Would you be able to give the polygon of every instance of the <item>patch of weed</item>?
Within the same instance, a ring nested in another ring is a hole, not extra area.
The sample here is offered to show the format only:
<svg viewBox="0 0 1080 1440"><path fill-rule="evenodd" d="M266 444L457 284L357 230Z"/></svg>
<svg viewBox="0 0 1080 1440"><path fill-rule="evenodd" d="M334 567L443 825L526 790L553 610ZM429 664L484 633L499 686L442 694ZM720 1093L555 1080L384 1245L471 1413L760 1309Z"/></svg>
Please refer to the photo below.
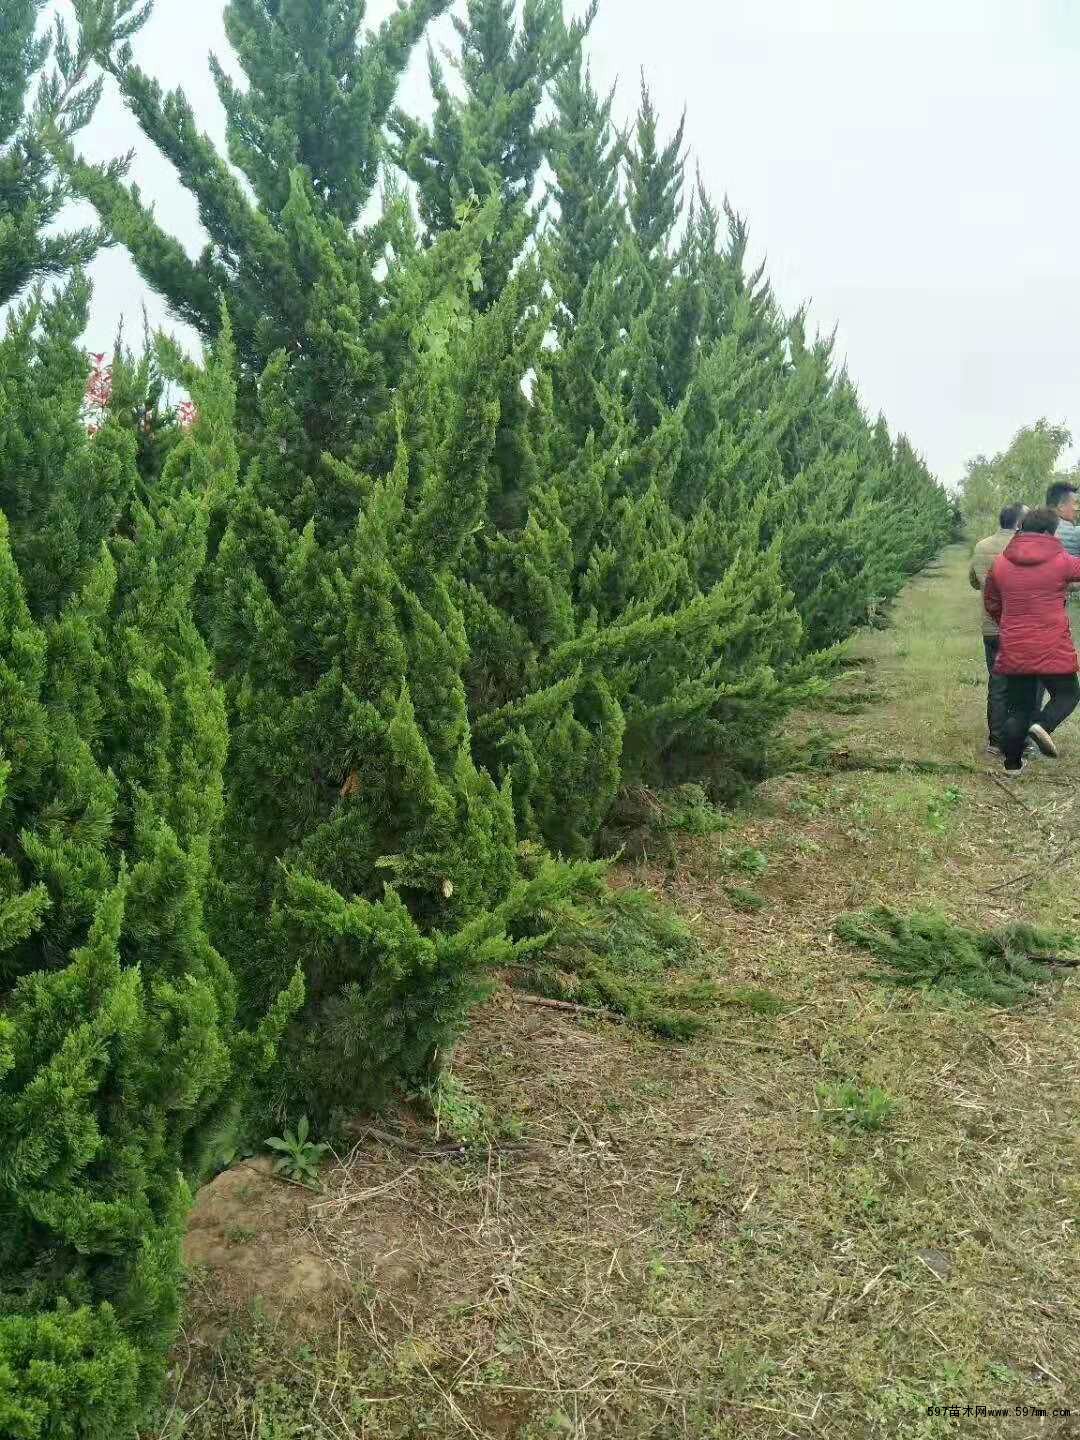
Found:
<svg viewBox="0 0 1080 1440"><path fill-rule="evenodd" d="M823 1082L816 1087L821 1116L852 1129L875 1131L883 1129L895 1112L896 1103L884 1088L874 1085L862 1088L853 1081Z"/></svg>
<svg viewBox="0 0 1080 1440"><path fill-rule="evenodd" d="M704 789L697 784L684 784L659 798L664 811L660 822L663 829L679 832L694 836L703 836L717 833L730 827L730 817L713 805Z"/></svg>
<svg viewBox="0 0 1080 1440"><path fill-rule="evenodd" d="M436 1140L446 1136L468 1149L483 1148L501 1138L516 1137L521 1131L520 1123L500 1119L480 1100L471 1094L463 1082L451 1073L442 1073L429 1085L424 1087L419 1096L430 1109L435 1122Z"/></svg>
<svg viewBox="0 0 1080 1440"><path fill-rule="evenodd" d="M881 692L875 689L843 690L831 691L815 698L808 705L808 710L843 715L854 715L863 713L882 699Z"/></svg>
<svg viewBox="0 0 1080 1440"><path fill-rule="evenodd" d="M731 867L748 875L759 876L765 873L769 866L768 856L759 848L747 845L729 853L727 859Z"/></svg>
<svg viewBox="0 0 1080 1440"><path fill-rule="evenodd" d="M726 891L727 897L733 908L745 913L756 913L766 908L767 902L761 897L739 886L729 886Z"/></svg>
<svg viewBox="0 0 1080 1440"><path fill-rule="evenodd" d="M718 1003L728 1007L745 1009L760 1015L777 1015L785 1012L788 1008L787 1002L769 990L751 986L736 986L718 993Z"/></svg>
<svg viewBox="0 0 1080 1440"><path fill-rule="evenodd" d="M931 796L927 804L927 818L929 826L935 833L942 834L947 830L950 819L963 799L963 792L954 786L950 786L939 793Z"/></svg>
<svg viewBox="0 0 1080 1440"><path fill-rule="evenodd" d="M814 819L824 813L826 806L822 797L813 789L808 787L799 792L790 796L787 801L787 810L793 817L803 819Z"/></svg>

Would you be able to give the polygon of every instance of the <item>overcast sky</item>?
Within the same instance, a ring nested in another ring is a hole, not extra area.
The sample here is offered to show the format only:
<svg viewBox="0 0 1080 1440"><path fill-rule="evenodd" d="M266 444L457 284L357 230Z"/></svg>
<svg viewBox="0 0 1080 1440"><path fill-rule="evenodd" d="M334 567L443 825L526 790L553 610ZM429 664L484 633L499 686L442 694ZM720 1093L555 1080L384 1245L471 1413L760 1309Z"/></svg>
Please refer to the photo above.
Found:
<svg viewBox="0 0 1080 1440"><path fill-rule="evenodd" d="M809 298L813 323L838 329L838 344L868 406L908 433L943 479L955 482L970 456L1003 448L1018 427L1042 416L1080 428L1080 5L1071 0L604 0L590 46L594 76L604 88L618 81L622 113L634 108L642 66L662 116L672 125L686 105L688 141L708 187L748 216L755 245L786 308ZM139 61L167 85L182 84L211 134L221 134L222 119L204 59L209 49L226 59L220 0L157 0L155 16L136 42ZM115 96L108 95L84 141L86 154L99 158L137 147L136 177L164 223L196 249L200 242L193 208L161 158L144 146ZM100 258L90 344L106 349L122 314L138 327L144 299L155 322L165 317L122 253ZM422 63L416 64L404 92L409 108L422 109L426 94ZM371 0L369 17L377 21L391 8L387 0Z"/></svg>

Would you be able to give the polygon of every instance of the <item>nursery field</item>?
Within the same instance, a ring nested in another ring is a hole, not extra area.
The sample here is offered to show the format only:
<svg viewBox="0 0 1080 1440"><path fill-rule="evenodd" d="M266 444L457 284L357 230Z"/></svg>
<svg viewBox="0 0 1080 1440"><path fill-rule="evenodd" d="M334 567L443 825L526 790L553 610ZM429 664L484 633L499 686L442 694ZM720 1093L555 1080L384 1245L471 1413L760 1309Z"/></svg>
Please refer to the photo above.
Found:
<svg viewBox="0 0 1080 1440"><path fill-rule="evenodd" d="M1073 1242L1065 1090L1075 1068L1066 998L1071 959L1069 762L1008 793L975 764L983 672L962 560L937 558L1022 466L1025 495L1061 455L1065 431L1038 427L949 493L910 436L868 407L835 341L804 303L775 292L747 217L706 185L687 120L659 113L645 75L635 95L597 90L589 60L596 9L547 0L216 0L230 53L156 73L153 0L3 0L0 28L0 1220L0 1435L6 1440L339 1436L736 1435L941 1429L934 1403L1035 1404L1067 1393L1077 1332L1058 1287ZM122 251L168 328L95 334L99 251ZM166 227L169 194L194 204L199 238ZM164 161L160 189L143 192L143 155ZM407 76L433 43L419 95Z"/></svg>
<svg viewBox="0 0 1080 1440"><path fill-rule="evenodd" d="M825 709L794 716L787 733L814 762L768 782L726 826L625 864L619 879L651 890L685 916L713 952L716 977L731 995L704 1036L677 1046L600 1016L538 1004L504 987L472 1019L433 1117L402 1103L326 1164L319 1194L274 1178L258 1155L237 1164L200 1192L187 1232L190 1294L164 1407L149 1434L165 1440L319 1437L529 1437L795 1437L1080 1436L1079 988L1068 966L1007 1009L941 991L920 992L867 979L867 956L834 936L838 916L876 904L939 910L963 925L995 928L1017 920L1080 927L1080 730L1068 728L1058 764L1044 761L1007 789L982 754L983 663L965 551L956 546L905 591L891 627L856 639L853 666Z"/></svg>

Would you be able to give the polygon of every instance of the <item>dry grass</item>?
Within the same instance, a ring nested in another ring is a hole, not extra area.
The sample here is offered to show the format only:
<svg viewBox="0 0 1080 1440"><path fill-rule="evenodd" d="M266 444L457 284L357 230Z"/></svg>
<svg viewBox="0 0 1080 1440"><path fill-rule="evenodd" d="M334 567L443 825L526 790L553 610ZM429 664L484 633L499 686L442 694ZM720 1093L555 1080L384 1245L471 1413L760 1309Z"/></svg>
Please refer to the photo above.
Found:
<svg viewBox="0 0 1080 1440"><path fill-rule="evenodd" d="M279 1280L230 1286L227 1259L194 1277L187 1339L177 1352L175 1405L158 1428L172 1440L303 1437L615 1437L640 1440L986 1436L1080 1437L1080 1423L1050 1413L1080 1403L1078 1096L1080 1089L1080 991L1073 980L1053 985L1022 1009L1001 1011L881 988L861 979L866 960L831 937L839 913L879 902L906 909L933 903L960 921L996 925L1020 918L1079 927L1076 781L1080 776L1080 720L1064 736L1069 756L1004 791L981 758L982 659L960 551L908 591L892 629L863 638L847 687L873 696L864 713L825 712L805 719L843 739L851 764L903 758L937 763L934 773L853 769L774 780L731 831L683 843L677 866L635 866L631 878L666 897L718 948L725 982L773 989L790 1003L779 1017L725 1008L708 1037L681 1048L502 994L479 1016L455 1063L455 1076L484 1114L441 1117L440 1136L392 1119L329 1170L326 1194L274 1203L264 1176L249 1243L279 1257L292 1245L300 1273L332 1272L333 1281L287 1298ZM875 1091L894 1102L881 1128L864 1128L830 1098ZM927 1409L943 1405L1046 1409L1047 1415L948 1419ZM441 1131L445 1122L489 1139L461 1151ZM732 885L765 901L759 912L731 902Z"/></svg>

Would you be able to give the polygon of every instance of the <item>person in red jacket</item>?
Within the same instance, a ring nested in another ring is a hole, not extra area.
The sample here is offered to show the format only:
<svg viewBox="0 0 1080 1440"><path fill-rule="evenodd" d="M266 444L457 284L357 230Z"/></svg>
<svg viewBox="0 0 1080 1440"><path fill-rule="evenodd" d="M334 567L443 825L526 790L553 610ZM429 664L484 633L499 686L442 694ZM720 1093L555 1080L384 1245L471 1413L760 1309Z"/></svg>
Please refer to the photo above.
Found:
<svg viewBox="0 0 1080 1440"><path fill-rule="evenodd" d="M1059 516L1051 509L1030 510L1023 518L1018 532L992 566L983 587L986 612L998 623L1001 636L995 671L1006 678L1005 770L1014 773L1022 770L1024 746L1029 736L1044 754L1054 757L1058 752L1052 734L1080 703L1077 654L1071 633L1066 605L1068 586L1080 582L1080 559L1068 554L1056 537ZM1040 682L1050 698L1041 710L1037 709Z"/></svg>

